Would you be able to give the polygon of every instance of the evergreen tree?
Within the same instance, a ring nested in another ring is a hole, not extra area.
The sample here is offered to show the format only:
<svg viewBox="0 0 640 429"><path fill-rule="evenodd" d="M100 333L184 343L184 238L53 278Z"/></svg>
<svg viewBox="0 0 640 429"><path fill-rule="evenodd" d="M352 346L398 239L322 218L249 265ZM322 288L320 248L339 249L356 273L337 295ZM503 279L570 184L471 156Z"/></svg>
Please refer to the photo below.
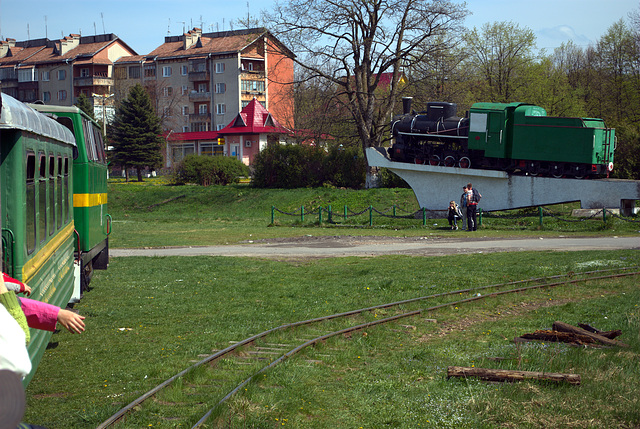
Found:
<svg viewBox="0 0 640 429"><path fill-rule="evenodd" d="M76 106L90 117L95 120L94 111L94 107L92 101L83 93L82 92L79 96L75 105Z"/></svg>
<svg viewBox="0 0 640 429"><path fill-rule="evenodd" d="M115 165L119 165L127 171L126 176L128 182L128 168L136 168L138 181L142 181L142 170L147 167L156 168L160 166L162 162L161 146L164 140L161 135L162 130L160 125L160 121L153 109L149 95L141 85L137 84L131 89L127 98L121 102L116 111L112 127L111 137L112 143L111 160Z"/></svg>

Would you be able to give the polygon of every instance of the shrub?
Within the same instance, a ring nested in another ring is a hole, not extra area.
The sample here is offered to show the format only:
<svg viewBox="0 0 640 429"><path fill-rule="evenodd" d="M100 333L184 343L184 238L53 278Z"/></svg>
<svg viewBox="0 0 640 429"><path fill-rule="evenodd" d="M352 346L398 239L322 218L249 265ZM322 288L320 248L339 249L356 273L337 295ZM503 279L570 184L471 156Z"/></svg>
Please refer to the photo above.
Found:
<svg viewBox="0 0 640 429"><path fill-rule="evenodd" d="M406 181L392 171L386 168L381 168L379 172L380 187L387 188L411 188Z"/></svg>
<svg viewBox="0 0 640 429"><path fill-rule="evenodd" d="M174 184L194 183L205 186L212 185L226 185L230 183L237 183L240 176L249 176L249 168L234 157L216 156L188 155L179 164L175 170L174 175Z"/></svg>
<svg viewBox="0 0 640 429"><path fill-rule="evenodd" d="M340 148L336 147L331 148L328 153L324 149L313 146L291 145L270 145L258 154L254 161L254 170L253 183L256 187L267 188L285 188L331 186L357 188L363 187L366 174L366 161L361 150L357 147Z"/></svg>

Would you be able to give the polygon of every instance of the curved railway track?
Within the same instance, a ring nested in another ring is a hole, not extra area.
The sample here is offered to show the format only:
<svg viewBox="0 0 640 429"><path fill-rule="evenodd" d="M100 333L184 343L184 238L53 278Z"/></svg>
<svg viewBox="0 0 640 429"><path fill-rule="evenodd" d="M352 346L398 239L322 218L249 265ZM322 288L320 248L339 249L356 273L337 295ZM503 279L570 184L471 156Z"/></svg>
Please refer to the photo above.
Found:
<svg viewBox="0 0 640 429"><path fill-rule="evenodd" d="M198 428L219 411L224 403L258 376L308 347L324 341L332 337L366 329L373 326L387 323L448 307L473 302L491 297L589 281L639 275L638 266L614 269L591 271L528 279L446 292L339 313L278 326L232 344L228 347L205 357L147 392L130 403L99 425L97 429L104 429L117 426L127 418L132 418L146 401L171 388L179 392L168 394L168 399L155 399L156 406L169 408L172 415L202 416L192 428ZM395 309L396 314L378 319L376 311ZM408 307L427 302L435 304L428 307L409 310ZM453 301L442 301L454 295L467 297ZM178 420L182 418L166 416L165 419ZM181 406L189 411L176 411Z"/></svg>

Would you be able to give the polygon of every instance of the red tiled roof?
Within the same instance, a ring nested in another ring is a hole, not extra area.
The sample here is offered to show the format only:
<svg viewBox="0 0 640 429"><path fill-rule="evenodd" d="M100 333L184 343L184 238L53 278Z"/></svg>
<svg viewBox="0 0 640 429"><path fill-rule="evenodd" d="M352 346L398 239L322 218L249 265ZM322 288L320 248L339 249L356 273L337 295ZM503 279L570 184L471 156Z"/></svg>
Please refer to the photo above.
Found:
<svg viewBox="0 0 640 429"><path fill-rule="evenodd" d="M280 125L262 105L255 97L236 117L234 121L218 132L222 135L235 134L250 134L273 133L287 134L291 131Z"/></svg>
<svg viewBox="0 0 640 429"><path fill-rule="evenodd" d="M192 56L211 54L219 54L231 52L239 52L259 39L265 32L263 29L257 29L253 32L240 32L242 34L235 34L239 32L228 32L226 36L224 32L218 33L211 33L211 35L216 35L216 37L212 37L205 33L200 36L200 44L195 43L185 51L182 40L166 42L151 52L148 56L156 56L160 59L166 59L174 57Z"/></svg>

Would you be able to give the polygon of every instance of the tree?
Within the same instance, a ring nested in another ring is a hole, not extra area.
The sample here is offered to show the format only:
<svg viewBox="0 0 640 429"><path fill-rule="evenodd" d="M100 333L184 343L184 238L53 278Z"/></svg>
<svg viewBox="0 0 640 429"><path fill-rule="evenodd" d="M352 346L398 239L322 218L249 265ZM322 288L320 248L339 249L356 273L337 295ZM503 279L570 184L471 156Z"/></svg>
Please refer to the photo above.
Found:
<svg viewBox="0 0 640 429"><path fill-rule="evenodd" d="M116 110L111 133L112 144L111 159L114 164L122 166L126 172L126 180L128 181L128 168L136 168L138 181L142 181L142 169L147 168L157 168L162 163L161 146L164 141L161 135L160 121L152 107L149 95L141 85L137 84L131 89L127 98L122 101Z"/></svg>
<svg viewBox="0 0 640 429"><path fill-rule="evenodd" d="M380 146L399 92L398 82L402 74L402 69L441 49L439 37L458 30L467 12L465 5L447 1L405 0L291 0L285 3L276 2L273 12L265 15L265 21L271 23L271 32L298 55L293 59L297 65L311 73L311 78L318 77L328 80L339 89L337 100L344 105L352 117L363 148ZM391 73L392 77L384 94L376 93L383 73Z"/></svg>
<svg viewBox="0 0 640 429"><path fill-rule="evenodd" d="M90 118L95 119L94 112L94 108L93 104L87 96L83 93L82 92L79 96L75 105L76 106L90 117Z"/></svg>
<svg viewBox="0 0 640 429"><path fill-rule="evenodd" d="M484 80L485 85L481 86L482 90L478 95L482 101L501 102L511 102L518 89L527 85L526 70L535 60L534 50L536 41L533 31L527 28L520 28L518 24L511 22L496 22L492 24L484 24L480 32L475 28L465 36L469 56L466 66L475 71L478 77Z"/></svg>

